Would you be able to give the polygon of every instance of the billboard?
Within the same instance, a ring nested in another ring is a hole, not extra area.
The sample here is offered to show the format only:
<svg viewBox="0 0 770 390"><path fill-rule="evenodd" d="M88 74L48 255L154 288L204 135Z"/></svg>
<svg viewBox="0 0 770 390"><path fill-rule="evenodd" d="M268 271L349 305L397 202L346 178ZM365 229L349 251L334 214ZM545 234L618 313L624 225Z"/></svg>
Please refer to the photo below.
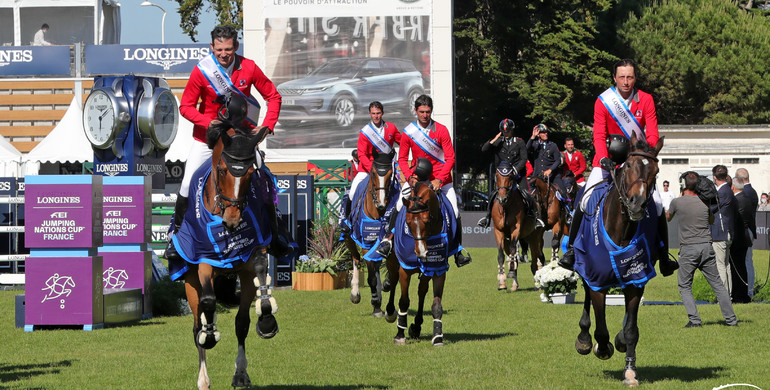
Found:
<svg viewBox="0 0 770 390"><path fill-rule="evenodd" d="M267 151L279 149L281 155L306 156L307 149L327 149L323 156L330 156L332 149L339 150L339 157L346 158L355 147L360 129L369 122L368 107L372 101L380 101L385 107L384 119L402 128L414 120L413 101L421 94L435 95L435 73L433 67L437 61L433 56L436 39L436 20L432 0L361 0L344 2L324 0L264 0L244 3L246 56L255 60L276 85L282 96L283 102L275 133L267 139ZM441 21L448 26L439 38L451 44L451 9ZM452 54L441 59L443 66L451 69ZM451 105L443 108L451 112ZM453 124L443 122L451 129Z"/></svg>

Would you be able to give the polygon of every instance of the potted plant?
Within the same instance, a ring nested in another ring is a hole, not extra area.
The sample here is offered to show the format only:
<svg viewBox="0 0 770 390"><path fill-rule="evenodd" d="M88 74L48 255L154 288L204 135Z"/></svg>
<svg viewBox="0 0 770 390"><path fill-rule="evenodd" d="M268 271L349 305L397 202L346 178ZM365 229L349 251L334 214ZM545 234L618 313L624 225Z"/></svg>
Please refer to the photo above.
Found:
<svg viewBox="0 0 770 390"><path fill-rule="evenodd" d="M544 303L550 301L557 304L574 303L574 298L576 294L577 284L579 277L577 273L558 266L557 261L552 261L535 273L534 278L535 287L542 289L541 299Z"/></svg>
<svg viewBox="0 0 770 390"><path fill-rule="evenodd" d="M335 227L331 220L324 218L314 222L311 232L312 236L308 243L308 254L299 257L295 265L295 271L292 275L293 281L293 289L298 290L328 290L346 287L347 271L342 268L343 262L339 261L347 257L347 249L338 239L335 233Z"/></svg>

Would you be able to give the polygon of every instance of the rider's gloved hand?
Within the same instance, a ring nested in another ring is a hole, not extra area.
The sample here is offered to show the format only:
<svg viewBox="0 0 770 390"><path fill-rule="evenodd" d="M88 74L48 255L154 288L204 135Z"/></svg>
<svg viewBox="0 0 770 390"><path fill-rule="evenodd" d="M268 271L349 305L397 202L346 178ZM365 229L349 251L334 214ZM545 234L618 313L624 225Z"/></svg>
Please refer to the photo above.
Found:
<svg viewBox="0 0 770 390"><path fill-rule="evenodd" d="M600 164L603 169L609 172L613 171L615 167L615 163L608 157L604 157L600 159Z"/></svg>

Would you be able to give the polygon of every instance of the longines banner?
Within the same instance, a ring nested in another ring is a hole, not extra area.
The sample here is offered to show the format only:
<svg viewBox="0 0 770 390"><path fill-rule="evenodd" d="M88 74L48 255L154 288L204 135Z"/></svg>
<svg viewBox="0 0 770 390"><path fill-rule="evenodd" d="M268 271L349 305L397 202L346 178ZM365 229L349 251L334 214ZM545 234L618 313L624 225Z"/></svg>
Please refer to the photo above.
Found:
<svg viewBox="0 0 770 390"><path fill-rule="evenodd" d="M189 74L200 59L209 54L210 50L210 44L200 44L150 45L86 45L85 53L86 74L93 75L134 74Z"/></svg>
<svg viewBox="0 0 770 390"><path fill-rule="evenodd" d="M70 46L15 46L13 47L4 47L0 48L0 75L4 76L41 75L70 75Z"/></svg>

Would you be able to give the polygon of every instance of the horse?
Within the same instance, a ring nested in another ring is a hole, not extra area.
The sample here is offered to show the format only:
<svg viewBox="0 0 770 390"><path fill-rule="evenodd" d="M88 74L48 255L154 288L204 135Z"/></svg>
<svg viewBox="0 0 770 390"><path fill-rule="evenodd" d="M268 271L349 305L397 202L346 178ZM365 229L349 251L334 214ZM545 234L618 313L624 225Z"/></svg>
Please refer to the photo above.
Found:
<svg viewBox="0 0 770 390"><path fill-rule="evenodd" d="M433 332L432 343L435 347L444 345L443 339L442 320L443 311L442 304L443 291L446 278L446 272L449 267L447 259L452 255L451 251L436 252L436 247L442 245L440 240L445 239L442 232L446 218L442 213L439 197L428 181L411 177L408 182L411 188L410 195L403 199L403 206L406 211L403 224L413 238L414 242L414 249L404 248L416 256L416 261L399 254L399 276L400 294L397 327L397 333L394 339L394 345L406 345L405 332L407 325L407 315L410 304L409 287L412 275L420 272L418 291L418 307L414 322L409 328L409 338L416 338L420 336L425 298L431 281L433 285L433 301L431 309L433 317ZM409 243L404 239L405 233L402 225L396 224L396 248ZM450 205L448 213L453 212ZM399 221L403 216L399 215Z"/></svg>
<svg viewBox="0 0 770 390"><path fill-rule="evenodd" d="M380 228L375 237L370 238L381 238L382 232L382 226L381 222L385 217L391 195L391 190L394 176L393 159L395 152L385 154L379 153L375 150L373 154L373 163L369 173L369 179L363 195L360 199L361 205L360 211L375 225L379 224ZM388 322L395 322L394 286L398 281L398 263L395 255L392 251L385 261L388 272L388 283L381 283L379 270L381 266L381 261L365 260L367 268L367 281L371 290L371 303L373 307L373 316L378 318L384 316L381 309L382 291L390 292L390 297L386 309ZM351 294L350 301L357 305L361 299L359 288L359 264L362 258L352 232L345 235L345 244L352 256L354 262ZM374 243L363 243L363 236L359 243L366 249L371 249ZM359 229L362 225L360 219L351 230Z"/></svg>
<svg viewBox="0 0 770 390"><path fill-rule="evenodd" d="M172 239L174 249L180 253L168 255L170 263L180 261L182 265L170 265L172 277L184 277L186 295L194 320L193 335L199 358L198 389L210 389L206 360L206 350L213 348L221 338L216 325L216 300L214 281L218 274L223 276L233 272L238 275L241 287L239 307L235 320L235 331L238 345L232 387L249 387L251 383L247 370L247 359L245 351L245 342L250 326L249 309L255 297L259 297L255 310L258 317L256 328L258 335L263 338L272 338L279 330L274 314L277 310L277 303L271 295L268 267L267 248L271 238L265 210L259 208L260 202L273 201L264 188L256 188L252 182L257 176L255 169L255 148L264 135L264 131L254 136L249 131L214 125L207 131L207 142L212 149L211 165L204 164L194 176L193 183L198 178L198 185L194 186L195 195L189 197L191 205L186 214L194 219L210 218L211 222L204 226L212 237L225 237L228 241L219 247L224 259L219 262L211 260L211 256L203 256L202 250L190 248L207 238L207 234L191 234L196 224L186 218L179 231ZM261 175L261 182L266 185L269 180Z"/></svg>
<svg viewBox="0 0 770 390"><path fill-rule="evenodd" d="M618 351L626 353L623 384L630 387L638 386L635 351L639 336L638 325L638 310L646 282L656 275L652 266L657 256L660 262L661 251L646 247L647 238L657 234L657 217L654 202L650 204L658 170L657 156L663 145L663 136L653 148L642 139L638 140L632 135L629 155L617 173L612 172L613 182L607 192L596 195L595 213L592 218L587 214L580 231L589 233L589 241L594 241L593 234L599 221L603 222L612 247L619 249L613 253L614 259L612 264L601 264L596 260L601 251L594 251L583 255L576 245L576 270L582 278L586 297L579 323L580 331L574 346L579 354L586 355L592 351L600 359L609 359L614 352L605 320L605 298L608 288L621 285L625 298L625 315L623 326L614 339L615 347ZM590 286L586 276L600 272L600 267L618 267L619 272L610 270L606 273L613 281L597 287L598 282L593 281L594 287ZM596 327L594 335L597 342L593 347L590 332L590 309L593 305ZM644 247L635 253L625 251L640 241L644 241ZM619 275L637 277L628 283L618 280ZM643 256L642 250L646 251L649 257ZM656 242L653 236L650 242Z"/></svg>
<svg viewBox="0 0 770 390"><path fill-rule="evenodd" d="M545 217L543 221L546 227L540 231L544 234L548 230L552 230L553 236L551 242L552 253L551 257L551 261L557 261L558 257L560 242L563 236L569 233L567 221L567 211L561 204L556 194L558 189L555 184L549 183L545 181L540 177L536 177L530 181L539 208L544 211ZM536 261L533 255L533 263ZM542 244L542 233L540 236ZM541 267L544 263L538 265Z"/></svg>
<svg viewBox="0 0 770 390"><path fill-rule="evenodd" d="M522 241L523 253L529 247L532 258L544 262L542 239L542 228L537 228L535 219L527 215L526 202L520 191L510 163L504 161L496 169L496 200L492 207L492 219L498 251L498 290L506 290L505 262L510 263L508 277L513 279L510 291L516 291L518 287L517 273L519 259L517 244ZM531 261L531 267L533 275L537 270L537 261Z"/></svg>

